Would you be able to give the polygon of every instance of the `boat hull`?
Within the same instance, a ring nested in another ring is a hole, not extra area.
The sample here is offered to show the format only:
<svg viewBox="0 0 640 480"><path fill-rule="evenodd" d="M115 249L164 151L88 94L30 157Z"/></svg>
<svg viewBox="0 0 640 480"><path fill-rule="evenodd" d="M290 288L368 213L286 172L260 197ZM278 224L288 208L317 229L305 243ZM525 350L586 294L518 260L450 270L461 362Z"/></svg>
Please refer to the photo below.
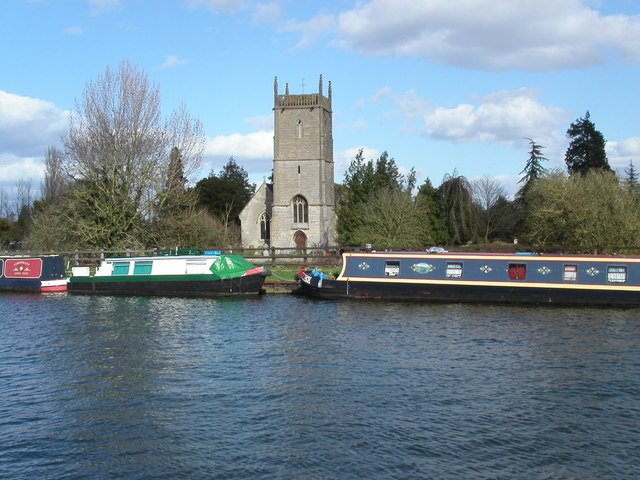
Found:
<svg viewBox="0 0 640 480"><path fill-rule="evenodd" d="M299 293L311 297L329 299L347 298L429 302L464 303L489 303L583 305L616 305L623 306L640 305L640 298L637 292L590 290L563 288L464 285L436 284L425 285L410 283L386 283L359 281L355 282L349 281L321 280L311 277L309 281L299 280Z"/></svg>
<svg viewBox="0 0 640 480"><path fill-rule="evenodd" d="M318 269L300 271L298 276L301 293L312 297L402 300L442 302L507 303L593 305L640 305L640 256L566 255L463 253L383 252L349 252L343 254L342 272L334 279Z"/></svg>
<svg viewBox="0 0 640 480"><path fill-rule="evenodd" d="M0 279L0 291L13 292L40 293L41 291L42 282L37 279Z"/></svg>
<svg viewBox="0 0 640 480"><path fill-rule="evenodd" d="M226 279L211 279L211 275L195 275L190 278L180 275L133 277L72 277L69 286L69 292L76 294L128 295L208 297L235 295L256 295L261 293L266 276L259 273Z"/></svg>

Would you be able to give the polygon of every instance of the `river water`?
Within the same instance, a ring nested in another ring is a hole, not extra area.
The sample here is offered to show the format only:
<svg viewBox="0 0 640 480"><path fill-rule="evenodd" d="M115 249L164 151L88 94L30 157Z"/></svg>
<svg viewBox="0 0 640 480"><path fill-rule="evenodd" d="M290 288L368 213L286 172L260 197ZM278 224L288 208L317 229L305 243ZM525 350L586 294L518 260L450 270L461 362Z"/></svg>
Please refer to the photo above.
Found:
<svg viewBox="0 0 640 480"><path fill-rule="evenodd" d="M196 299L0 294L0 479L548 479L640 479L640 309L585 309L413 304L346 301L314 301L292 296L265 296L247 299Z"/></svg>

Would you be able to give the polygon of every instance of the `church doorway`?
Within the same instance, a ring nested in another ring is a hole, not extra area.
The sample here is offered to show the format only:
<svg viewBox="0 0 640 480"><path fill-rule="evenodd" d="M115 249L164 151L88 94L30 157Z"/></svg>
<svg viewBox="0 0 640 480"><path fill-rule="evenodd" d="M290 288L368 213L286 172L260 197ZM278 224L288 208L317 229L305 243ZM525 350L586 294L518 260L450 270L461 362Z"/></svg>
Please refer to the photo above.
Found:
<svg viewBox="0 0 640 480"><path fill-rule="evenodd" d="M294 241L296 245L296 249L299 250L303 250L307 248L307 238L306 236L303 232L299 231L294 235Z"/></svg>

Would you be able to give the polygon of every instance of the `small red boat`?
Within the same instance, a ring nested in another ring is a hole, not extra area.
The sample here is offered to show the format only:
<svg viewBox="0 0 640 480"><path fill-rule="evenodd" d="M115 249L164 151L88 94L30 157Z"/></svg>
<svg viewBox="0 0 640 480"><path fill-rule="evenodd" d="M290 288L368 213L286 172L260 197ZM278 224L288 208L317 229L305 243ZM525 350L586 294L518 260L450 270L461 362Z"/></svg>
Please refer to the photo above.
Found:
<svg viewBox="0 0 640 480"><path fill-rule="evenodd" d="M45 255L41 256L14 256L0 257L0 291L36 292L66 292L68 280L66 276L64 257L57 255Z"/></svg>

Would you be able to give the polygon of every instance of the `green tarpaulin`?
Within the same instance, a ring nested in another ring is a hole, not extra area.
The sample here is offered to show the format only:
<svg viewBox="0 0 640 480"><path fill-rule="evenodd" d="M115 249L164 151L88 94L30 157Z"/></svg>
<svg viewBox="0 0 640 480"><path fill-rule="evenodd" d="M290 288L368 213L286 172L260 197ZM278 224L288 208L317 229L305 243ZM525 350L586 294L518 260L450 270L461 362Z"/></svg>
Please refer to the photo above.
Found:
<svg viewBox="0 0 640 480"><path fill-rule="evenodd" d="M248 262L240 255L221 255L212 265L210 269L215 275L222 279L226 279L239 276L245 272L256 267Z"/></svg>

